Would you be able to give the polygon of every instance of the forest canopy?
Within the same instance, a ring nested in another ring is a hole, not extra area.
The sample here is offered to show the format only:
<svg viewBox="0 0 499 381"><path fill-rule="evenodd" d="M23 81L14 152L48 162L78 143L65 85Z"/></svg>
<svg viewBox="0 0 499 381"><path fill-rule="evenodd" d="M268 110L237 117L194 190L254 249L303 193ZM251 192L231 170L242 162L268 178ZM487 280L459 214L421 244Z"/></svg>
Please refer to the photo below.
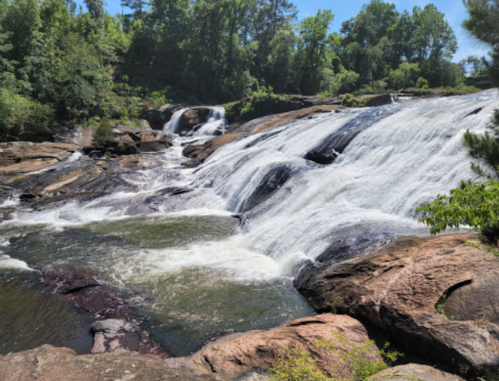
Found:
<svg viewBox="0 0 499 381"><path fill-rule="evenodd" d="M413 87L463 86L466 67L475 72L483 69L478 58L474 57L460 64L450 62L457 48L456 36L441 12L433 4L400 13L389 1L373 0L364 6L357 16L342 23L340 33L329 32L335 20L333 10L321 10L314 16L298 20L296 7L287 0L122 0L129 13L109 15L102 0L85 0L86 11L72 0L0 0L0 129L3 139L16 136L26 121L47 126L64 121L91 122L105 117L131 124L142 113L144 98L157 105L169 102L220 103L242 98L263 87L273 88L276 93L310 94L325 93L338 95L356 90L375 92Z"/></svg>

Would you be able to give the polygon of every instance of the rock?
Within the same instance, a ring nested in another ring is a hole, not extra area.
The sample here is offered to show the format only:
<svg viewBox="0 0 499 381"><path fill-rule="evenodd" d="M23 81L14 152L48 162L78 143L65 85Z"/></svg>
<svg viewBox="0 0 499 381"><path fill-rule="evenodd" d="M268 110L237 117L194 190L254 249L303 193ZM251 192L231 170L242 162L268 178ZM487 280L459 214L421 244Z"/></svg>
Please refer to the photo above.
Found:
<svg viewBox="0 0 499 381"><path fill-rule="evenodd" d="M180 118L178 127L176 133L182 135L184 135L192 131L197 126L207 121L210 113L210 109L206 107L194 107L196 108L191 108L185 111Z"/></svg>
<svg viewBox="0 0 499 381"><path fill-rule="evenodd" d="M48 345L44 345L38 348L23 352L10 354L0 358L0 381L29 381L33 380L42 381L99 381L112 380L129 381L133 380L148 381L169 380L182 381L198 381L215 380L206 376L202 377L194 375L186 370L172 368L159 357L148 355L141 355L129 352L119 352L94 355L83 355L77 356L75 352L68 348L58 348Z"/></svg>
<svg viewBox="0 0 499 381"><path fill-rule="evenodd" d="M414 364L407 364L387 369L368 378L368 380L375 381L400 381L404 380L425 381L465 381L461 377L444 372L429 366Z"/></svg>
<svg viewBox="0 0 499 381"><path fill-rule="evenodd" d="M340 297L335 307L339 312L352 313L361 320L366 320L390 334L392 340L399 344L407 351L428 359L451 367L464 375L475 375L499 366L499 315L495 312L499 307L499 261L493 255L466 245L466 240L476 240L476 235L464 235L460 234L435 237L402 237L373 254L361 258L324 267L311 264L305 265L295 280L294 285L318 312L329 310L327 305L335 296Z"/></svg>
<svg viewBox="0 0 499 381"><path fill-rule="evenodd" d="M390 104L392 103L392 98L390 94L383 94L381 95L373 96L369 99L365 105L367 107L377 107Z"/></svg>
<svg viewBox="0 0 499 381"><path fill-rule="evenodd" d="M82 147L88 146L92 145L93 137L94 132L96 128L95 126L90 126L86 127L82 125L68 123L57 127L55 136L54 141L60 143L73 144Z"/></svg>
<svg viewBox="0 0 499 381"><path fill-rule="evenodd" d="M375 123L391 114L392 110L385 110L373 109L361 113L355 118L351 120L329 136L316 147L311 150L305 155L305 159L324 165L331 164L339 155L343 153L351 141L359 134L371 126Z"/></svg>
<svg viewBox="0 0 499 381"><path fill-rule="evenodd" d="M310 352L312 357L323 365L328 361L333 365L337 359L331 355L331 351L320 348L316 345L319 340L332 337L331 331L338 332L348 338L350 344L362 345L368 338L365 328L356 320L345 315L324 314L322 315L295 320L281 327L262 332L255 331L227 336L215 342L208 345L193 355L189 362L189 367L198 375L211 375L215 373L223 378L234 378L256 369L266 370L276 364L284 348L291 347L296 347ZM352 376L348 367L345 372L344 377ZM341 351L347 349L338 344L337 348ZM375 353L372 360L377 359L379 355Z"/></svg>
<svg viewBox="0 0 499 381"><path fill-rule="evenodd" d="M37 170L49 166L66 159L80 147L72 144L54 143L46 142L42 143L20 142L8 142L6 143L0 143L0 173L21 172L28 172Z"/></svg>
<svg viewBox="0 0 499 381"><path fill-rule="evenodd" d="M91 328L94 335L94 344L91 353L96 353L113 352L125 350L131 351L140 352L140 345L141 339L140 335L129 322L122 319L106 319L108 320L98 321L93 324Z"/></svg>
<svg viewBox="0 0 499 381"><path fill-rule="evenodd" d="M53 130L47 127L27 122L29 123L25 123L23 130L20 136L20 140L39 143L44 142L53 142L55 138L55 135Z"/></svg>
<svg viewBox="0 0 499 381"><path fill-rule="evenodd" d="M238 139L247 135L247 133L242 132L240 133L231 133L219 136L212 139L203 144L199 145L190 145L184 148L183 153L186 156L192 159L182 164L188 167L192 167L198 165L206 160L207 157L211 155L214 151L224 145L232 142Z"/></svg>
<svg viewBox="0 0 499 381"><path fill-rule="evenodd" d="M394 241L396 237L392 234L386 233L364 232L357 232L356 236L338 236L329 246L329 247L316 258L316 262L328 264L358 257L376 251L383 246Z"/></svg>
<svg viewBox="0 0 499 381"><path fill-rule="evenodd" d="M139 120L140 124L139 126L141 130L150 130L152 129L150 124L147 120L143 119L141 119Z"/></svg>
<svg viewBox="0 0 499 381"><path fill-rule="evenodd" d="M258 185L250 195L243 202L237 212L241 213L245 213L264 201L279 189L297 172L297 169L287 164L279 164L277 165L269 166L267 172L260 181Z"/></svg>

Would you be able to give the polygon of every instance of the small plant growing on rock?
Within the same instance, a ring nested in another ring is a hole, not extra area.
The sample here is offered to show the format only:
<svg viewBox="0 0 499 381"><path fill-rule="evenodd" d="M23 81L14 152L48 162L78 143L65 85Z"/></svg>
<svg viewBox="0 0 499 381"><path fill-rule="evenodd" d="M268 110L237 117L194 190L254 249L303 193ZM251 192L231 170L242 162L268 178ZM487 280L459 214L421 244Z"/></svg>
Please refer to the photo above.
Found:
<svg viewBox="0 0 499 381"><path fill-rule="evenodd" d="M339 333L333 331L330 339L322 339L317 343L317 347L328 350L334 359L333 363L318 364L308 351L294 347L288 347L283 350L278 362L270 371L272 381L362 381L373 375L386 369L402 355L397 352L390 352L388 343L381 349L377 349L373 341L365 341L362 345L350 344L347 337Z"/></svg>
<svg viewBox="0 0 499 381"><path fill-rule="evenodd" d="M332 297L331 301L326 305L330 308L330 312L334 314L338 313L337 312L337 308L336 307L340 299L340 296L333 292L332 293Z"/></svg>

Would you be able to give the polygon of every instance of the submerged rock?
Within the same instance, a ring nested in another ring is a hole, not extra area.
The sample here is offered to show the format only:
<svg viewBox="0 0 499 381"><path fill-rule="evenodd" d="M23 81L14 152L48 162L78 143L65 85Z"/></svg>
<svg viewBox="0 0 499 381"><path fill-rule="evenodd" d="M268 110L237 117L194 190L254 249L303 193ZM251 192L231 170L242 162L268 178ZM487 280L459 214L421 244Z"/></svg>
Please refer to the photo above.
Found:
<svg viewBox="0 0 499 381"><path fill-rule="evenodd" d="M339 333L348 340L347 348L337 342L336 348L343 352L352 344L360 345L369 340L365 328L356 320L345 315L324 314L318 316L300 319L288 323L281 327L262 332L255 331L227 336L213 343L209 344L198 352L194 354L188 362L188 366L198 375L217 375L227 379L235 378L254 369L268 369L277 364L285 348L294 347L310 352L311 356L327 370L326 363L335 364L337 359L330 350L319 348L316 344L322 339L332 338L332 331ZM346 367L343 377L351 377L351 371ZM379 358L377 353L373 353L372 358L374 360Z"/></svg>
<svg viewBox="0 0 499 381"><path fill-rule="evenodd" d="M124 380L151 381L165 380L190 381L215 380L206 376L200 377L195 375L186 370L172 368L159 357L147 355L141 355L130 352L109 353L94 355L77 355L74 351L68 348L57 348L46 344L41 347L23 352L11 354L0 358L0 381L30 381L35 379L39 381L85 381Z"/></svg>
<svg viewBox="0 0 499 381"><path fill-rule="evenodd" d="M423 237L402 237L375 253L358 259L323 267L306 266L293 283L318 312L329 311L328 303L337 298L336 308L339 312L352 313L360 319L368 321L386 332L407 351L421 356L433 362L444 364L464 375L475 375L499 366L499 315L495 312L499 305L499 262L493 255L466 245L466 240L475 239L476 235L449 235L435 238Z"/></svg>

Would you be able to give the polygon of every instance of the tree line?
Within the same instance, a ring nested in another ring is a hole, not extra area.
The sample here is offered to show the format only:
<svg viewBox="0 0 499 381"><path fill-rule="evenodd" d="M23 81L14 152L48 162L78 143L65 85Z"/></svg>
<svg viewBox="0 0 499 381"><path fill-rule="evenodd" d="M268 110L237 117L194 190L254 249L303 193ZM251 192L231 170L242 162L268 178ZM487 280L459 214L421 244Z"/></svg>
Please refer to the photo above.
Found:
<svg viewBox="0 0 499 381"><path fill-rule="evenodd" d="M107 117L132 125L143 110L145 99L154 104L181 101L191 103L222 103L244 97L264 87L271 88L278 93L315 94L319 93L338 94L354 91L375 92L413 87L463 86L466 65L476 73L485 70L482 61L476 57L459 64L450 62L457 48L456 36L440 11L433 4L398 13L394 4L378 0L373 0L364 6L357 16L342 23L340 32L329 33L335 19L331 10L320 10L313 16L298 21L296 7L287 0L122 0L127 13L113 15L107 14L103 0L85 0L86 11L72 0L0 0L0 136L15 137L26 122L49 126L62 121L85 121L89 123Z"/></svg>

